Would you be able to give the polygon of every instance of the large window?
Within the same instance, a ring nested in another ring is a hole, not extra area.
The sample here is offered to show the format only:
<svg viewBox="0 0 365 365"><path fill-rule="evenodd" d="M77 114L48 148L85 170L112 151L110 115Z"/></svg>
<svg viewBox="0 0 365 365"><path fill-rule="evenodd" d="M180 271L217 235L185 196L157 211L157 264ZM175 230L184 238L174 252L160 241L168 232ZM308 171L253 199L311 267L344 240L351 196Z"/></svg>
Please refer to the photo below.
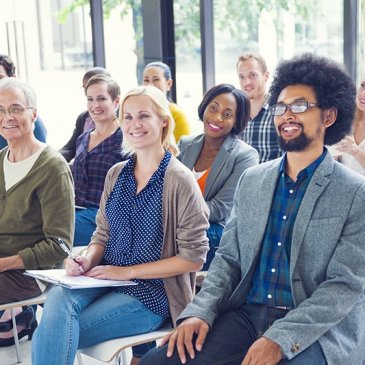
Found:
<svg viewBox="0 0 365 365"><path fill-rule="evenodd" d="M106 67L113 77L119 84L121 88L122 94L141 83L144 64L143 45L143 36L142 17L141 0L126 0L128 1L112 2L104 2L104 35L106 58ZM113 4L111 8L109 4Z"/></svg>
<svg viewBox="0 0 365 365"><path fill-rule="evenodd" d="M18 0L0 0L1 9L0 18L0 45L1 53L6 53L12 58L16 66L17 77L29 83L35 89L38 99L38 112L45 124L48 131L48 143L56 148L60 148L68 139L72 132L77 115L85 109L86 103L81 87L84 70L92 65L92 50L90 12L88 4L75 9L62 19L59 17L61 9L65 9L73 1L69 0L52 0L46 1L34 0L30 1Z"/></svg>
<svg viewBox="0 0 365 365"><path fill-rule="evenodd" d="M88 0L0 0L0 52L9 54L16 63L18 77L30 83L36 90L38 97L38 110L48 129L48 143L59 149L67 140L72 132L77 115L86 108L85 97L81 87L82 77L86 69L93 65L93 58L90 5ZM343 63L343 0L268 1L246 0L212 0L214 8L214 24L216 83L228 82L238 86L236 71L237 57L244 52L259 52L264 56L272 73L279 60L307 51L327 56ZM142 0L121 0L117 1L103 1L104 15L104 38L106 67L121 86L122 93L139 84L144 64L143 45L143 21ZM194 134L202 131L202 123L198 122L197 108L203 96L200 27L200 0L172 0L174 6L177 103L187 112ZM358 21L357 70L358 80L365 71L365 0L358 0Z"/></svg>
<svg viewBox="0 0 365 365"><path fill-rule="evenodd" d="M176 0L174 4L175 35L176 55L176 73L177 95L177 102L184 110L188 116L191 125L192 133L196 134L202 130L202 123L198 121L197 108L202 98L202 78L201 55L200 29L199 0Z"/></svg>
<svg viewBox="0 0 365 365"><path fill-rule="evenodd" d="M358 24L358 33L357 56L357 82L359 83L361 78L362 78L365 73L365 0L361 0L359 1Z"/></svg>
<svg viewBox="0 0 365 365"><path fill-rule="evenodd" d="M309 0L301 2L278 1L274 2L260 2L252 0L214 0L214 5L216 72L216 82L228 81L238 85L235 69L238 56L244 52L258 52L265 58L272 72L280 59L287 58L305 52L312 52L329 57L339 62L343 62L343 0L325 0L321 1Z"/></svg>

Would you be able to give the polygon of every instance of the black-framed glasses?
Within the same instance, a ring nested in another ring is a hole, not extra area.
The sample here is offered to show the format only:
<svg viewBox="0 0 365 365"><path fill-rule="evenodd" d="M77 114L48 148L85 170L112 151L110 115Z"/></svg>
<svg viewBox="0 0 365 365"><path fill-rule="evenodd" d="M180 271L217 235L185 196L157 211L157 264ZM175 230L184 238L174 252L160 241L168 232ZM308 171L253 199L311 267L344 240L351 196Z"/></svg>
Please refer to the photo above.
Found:
<svg viewBox="0 0 365 365"><path fill-rule="evenodd" d="M7 113L10 115L19 115L23 113L26 109L33 109L33 107L24 107L20 105L12 105L7 108L0 106L0 118L3 118L6 114Z"/></svg>
<svg viewBox="0 0 365 365"><path fill-rule="evenodd" d="M309 109L310 108L316 107L317 105L316 103L312 103L302 100L304 101L297 101L290 104L279 103L274 105L269 108L271 114L275 116L279 116L284 115L288 108L289 108L292 113L296 114L303 113Z"/></svg>

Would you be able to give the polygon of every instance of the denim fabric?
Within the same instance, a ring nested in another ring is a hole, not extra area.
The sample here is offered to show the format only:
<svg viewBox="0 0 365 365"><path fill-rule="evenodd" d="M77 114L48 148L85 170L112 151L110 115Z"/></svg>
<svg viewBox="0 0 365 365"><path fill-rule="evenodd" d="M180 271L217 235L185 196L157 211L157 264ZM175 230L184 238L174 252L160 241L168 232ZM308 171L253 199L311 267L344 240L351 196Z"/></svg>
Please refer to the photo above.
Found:
<svg viewBox="0 0 365 365"><path fill-rule="evenodd" d="M80 209L76 208L75 217L75 229L73 246L84 246L90 243L91 237L93 233L96 228L96 224L95 222L98 209L96 208Z"/></svg>
<svg viewBox="0 0 365 365"><path fill-rule="evenodd" d="M78 348L85 348L110 339L146 333L157 329L164 323L165 319L151 311L136 299L128 295L115 292L113 288L73 289L67 289L57 286L52 289L48 295L44 308L40 325L36 331L32 343L32 365L49 365L51 360L52 365L73 365Z"/></svg>
<svg viewBox="0 0 365 365"><path fill-rule="evenodd" d="M214 323L212 330L207 335L202 351L196 352L193 360L187 355L187 365L240 365L251 344L258 338L278 319L282 318L286 315L287 311L270 307L263 305L251 305L247 304L238 310L227 311L219 316ZM314 344L291 360L282 360L278 365L327 365L319 343L315 342ZM181 363L176 350L171 358L166 358L167 344L162 347L152 350L141 359L139 365L180 365ZM196 341L196 337L192 340Z"/></svg>
<svg viewBox="0 0 365 365"><path fill-rule="evenodd" d="M215 223L210 223L210 226L207 231L207 236L209 240L209 246L210 248L207 254L206 262L201 270L202 271L207 271L215 255L215 253L219 246L223 231L224 228L220 225Z"/></svg>

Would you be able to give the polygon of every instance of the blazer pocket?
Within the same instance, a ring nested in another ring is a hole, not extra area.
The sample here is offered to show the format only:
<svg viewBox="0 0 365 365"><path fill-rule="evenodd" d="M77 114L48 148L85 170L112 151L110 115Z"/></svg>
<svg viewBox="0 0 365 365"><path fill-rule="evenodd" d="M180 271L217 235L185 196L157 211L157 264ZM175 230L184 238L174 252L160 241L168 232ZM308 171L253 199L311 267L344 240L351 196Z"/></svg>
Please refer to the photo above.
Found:
<svg viewBox="0 0 365 365"><path fill-rule="evenodd" d="M313 263L312 267L314 271L318 270L322 270L322 273L318 272L317 275L324 274L327 266L335 250L341 235L343 227L343 221L342 217L332 217L328 218L323 218L310 220L304 238L303 244L301 247L301 251L300 255L304 255L305 259L300 262Z"/></svg>

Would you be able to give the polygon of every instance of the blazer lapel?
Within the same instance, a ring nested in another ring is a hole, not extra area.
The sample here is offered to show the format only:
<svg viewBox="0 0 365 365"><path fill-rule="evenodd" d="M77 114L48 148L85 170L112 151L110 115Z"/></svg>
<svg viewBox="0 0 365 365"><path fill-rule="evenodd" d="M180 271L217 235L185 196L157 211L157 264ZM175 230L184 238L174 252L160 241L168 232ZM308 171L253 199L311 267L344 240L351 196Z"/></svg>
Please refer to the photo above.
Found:
<svg viewBox="0 0 365 365"><path fill-rule="evenodd" d="M235 141L233 136L229 135L225 140L220 149L211 167L211 169L207 178L205 187L204 196L205 200L209 200L209 194L217 178L221 172L225 165L226 161L230 154L230 152L233 148Z"/></svg>
<svg viewBox="0 0 365 365"><path fill-rule="evenodd" d="M261 250L261 245L266 231L266 227L269 219L273 197L275 190L277 182L279 171L279 166L282 159L277 159L264 173L261 185L261 187L258 183L257 189L262 193L257 195L261 197L256 201L255 206L249 208L255 212L252 216L256 216L258 219L255 221L254 226L255 237L252 238L253 246L254 250L259 251ZM259 252L253 252L253 258L255 255ZM255 244L258 242L260 244Z"/></svg>
<svg viewBox="0 0 365 365"><path fill-rule="evenodd" d="M327 155L325 158L316 170L308 186L304 196L296 218L293 230L291 248L290 269L291 277L299 255L301 245L314 209L317 201L330 181L330 177L334 166L334 160L327 151Z"/></svg>
<svg viewBox="0 0 365 365"><path fill-rule="evenodd" d="M186 151L182 160L185 166L186 166L191 170L193 170L193 168L198 158L203 146L204 142L204 135L200 135L197 139L195 138L187 143L186 147Z"/></svg>

